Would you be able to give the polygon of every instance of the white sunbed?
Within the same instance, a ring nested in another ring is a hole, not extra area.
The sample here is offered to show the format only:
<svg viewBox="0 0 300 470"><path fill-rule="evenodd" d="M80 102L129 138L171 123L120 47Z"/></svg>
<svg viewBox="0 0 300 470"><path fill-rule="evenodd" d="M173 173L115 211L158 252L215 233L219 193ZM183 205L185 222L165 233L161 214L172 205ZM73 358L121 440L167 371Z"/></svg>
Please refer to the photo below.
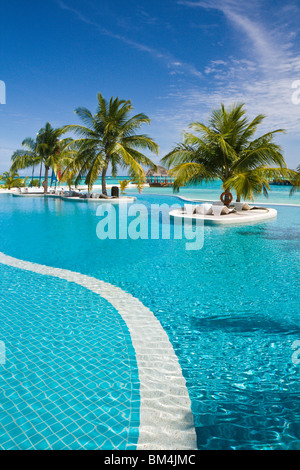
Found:
<svg viewBox="0 0 300 470"><path fill-rule="evenodd" d="M234 206L237 211L248 210L252 209L251 208L248 204L249 203L243 202L237 202L233 203Z"/></svg>
<svg viewBox="0 0 300 470"><path fill-rule="evenodd" d="M216 216L226 215L232 213L236 212L236 208L230 209L225 205L216 205L212 207L213 215Z"/></svg>
<svg viewBox="0 0 300 470"><path fill-rule="evenodd" d="M213 215L216 216L220 216L223 211L225 206L223 205L214 205L212 208Z"/></svg>
<svg viewBox="0 0 300 470"><path fill-rule="evenodd" d="M200 205L197 205L194 211L195 214L204 215L212 215L213 211L212 210L212 204L206 203L204 203Z"/></svg>
<svg viewBox="0 0 300 470"><path fill-rule="evenodd" d="M187 215L192 215L194 211L195 207L195 205L189 204L184 204L184 213L185 211Z"/></svg>

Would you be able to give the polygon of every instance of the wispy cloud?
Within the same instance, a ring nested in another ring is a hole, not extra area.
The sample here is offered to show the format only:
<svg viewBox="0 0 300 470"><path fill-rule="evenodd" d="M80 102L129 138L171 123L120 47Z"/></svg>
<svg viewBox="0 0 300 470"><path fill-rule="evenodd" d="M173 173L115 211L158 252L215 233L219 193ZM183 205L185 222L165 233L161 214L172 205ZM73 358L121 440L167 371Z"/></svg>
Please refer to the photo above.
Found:
<svg viewBox="0 0 300 470"><path fill-rule="evenodd" d="M242 32L243 32L250 42L252 50L265 66L272 66L277 63L274 59L282 57L282 49L284 49L284 44L279 49L273 34L263 23L257 19L257 13L262 5L262 1L256 0L253 2L246 4L237 0L212 0L193 2L186 0L178 0L178 4L193 8L201 8L221 11L230 23Z"/></svg>
<svg viewBox="0 0 300 470"><path fill-rule="evenodd" d="M126 36L115 33L112 31L91 20L76 9L71 7L61 0L56 0L61 9L68 11L74 15L79 21L92 26L96 28L101 34L114 39L120 41L137 50L145 53L149 55L153 58L162 62L166 68L168 68L171 74L186 73L201 79L203 76L202 72L197 69L194 65L181 60L173 56L171 53L163 52L145 44L136 41Z"/></svg>
<svg viewBox="0 0 300 470"><path fill-rule="evenodd" d="M198 70L197 66L178 59L170 54L134 40L128 34L120 35L93 21L61 0L57 0L61 8L70 11L77 19L98 29L100 33L119 41L162 62L171 74L181 74L201 78L201 86L189 85L187 79L181 89L178 83L163 100L158 102L157 111L152 117L152 122L161 142L178 141L182 129L194 120L205 121L210 111L221 103L230 104L237 102L244 102L250 116L262 113L266 115L265 129L285 128L290 136L298 137L300 125L300 105L292 104L292 83L300 77L300 57L293 42L299 33L299 27L295 19L300 13L298 5L291 0L276 9L272 8L272 15L266 15L269 0L256 0L248 3L237 0L206 0L200 1L178 0L177 5L194 10L193 19L193 27L199 26L199 31L203 26L203 17L200 9L215 10L223 14L227 20L230 28L240 32L241 40L228 56L212 57L202 70ZM145 20L157 24L157 18L150 17L144 12ZM197 10L199 10L199 23L198 19Z"/></svg>
<svg viewBox="0 0 300 470"><path fill-rule="evenodd" d="M214 9L222 12L230 23L236 28L243 33L248 40L248 47L240 46L240 51L235 51L240 57L224 57L220 60L210 60L205 69L205 73L210 79L213 85L201 90L195 88L178 92L177 99L183 99L187 108L187 102L193 108L200 105L213 107L222 102L233 102L240 101L245 102L249 111L255 114L262 112L268 116L267 124L279 127L284 127L291 133L299 132L300 120L300 106L295 106L292 102L292 85L293 81L300 78L300 57L298 53L293 51L293 45L290 41L296 34L286 22L286 15L284 18L286 23L281 28L273 29L270 23L265 23L259 12L267 5L262 1L257 0L252 4L241 3L237 0L215 0L197 1L179 0L177 4L196 9ZM287 3L283 8L283 14L289 11L295 11L295 5L291 4L289 9ZM281 12L277 11L277 22ZM283 33L288 31L288 35Z"/></svg>
<svg viewBox="0 0 300 470"><path fill-rule="evenodd" d="M299 132L300 124L300 105L293 104L292 99L293 90L292 86L293 80L300 80L300 58L291 41L297 34L298 25L294 23L294 30L287 16L287 5L283 6L283 14L278 10L274 18L276 29L270 20L259 14L259 10L264 4L264 0L255 0L255 9L242 3L242 9L238 0L212 0L194 2L182 0L177 3L188 8L199 9L216 9L224 14L232 27L241 32L244 40L231 51L231 55L212 58L205 67L203 73L207 80L203 80L201 87L192 85L173 88L168 97L161 101L161 107L153 117L161 147L165 149L168 142L178 142L182 136L182 130L187 128L192 121L206 122L212 110L220 106L222 101L226 106L243 102L250 118L260 113L267 116L259 132L283 128L288 132L285 136L279 137L283 146L287 145L289 150L288 162L296 168L299 159L295 142L300 146ZM198 21L195 10L194 22ZM199 13L199 22L204 20ZM289 146L289 142L294 142L293 147ZM290 9L295 13L295 7Z"/></svg>

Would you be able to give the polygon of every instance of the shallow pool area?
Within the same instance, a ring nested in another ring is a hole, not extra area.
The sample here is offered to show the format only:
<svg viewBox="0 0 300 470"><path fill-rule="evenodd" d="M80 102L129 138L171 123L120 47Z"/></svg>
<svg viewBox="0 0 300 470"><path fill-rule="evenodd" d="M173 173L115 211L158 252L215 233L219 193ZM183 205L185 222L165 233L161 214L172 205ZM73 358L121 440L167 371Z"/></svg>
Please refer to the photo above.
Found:
<svg viewBox="0 0 300 470"><path fill-rule="evenodd" d="M96 205L69 203L56 199L28 198L14 198L10 195L0 195L0 252L17 259L79 273L108 283L139 300L155 317L168 337L177 357L188 390L199 449L300 449L300 366L292 361L293 343L300 339L299 310L299 245L300 226L299 207L277 206L277 219L245 226L204 226L204 243L201 249L188 252L185 239L98 239L97 234L98 217ZM0 411L0 447L13 448L14 442L27 445L32 432L31 422L36 423L40 439L31 440L31 448L39 445L108 448L113 443L118 449L137 447L140 423L141 387L136 353L129 330L119 313L108 301L81 287L61 279L51 278L0 264L1 274L1 311L0 340L7 341L9 369L3 369L0 378L9 392ZM106 414L94 416L95 410L100 404L101 383L109 379L120 386L113 397L121 406L107 407ZM141 195L130 190L148 209L154 204L184 205L184 201L169 194L157 194L145 189ZM60 426L62 412L69 416L74 401L79 425L68 420ZM54 443L52 423L48 406L54 406L58 437ZM41 404L30 407L32 393L41 387ZM55 384L53 361L62 377L62 384ZM69 403L61 404L61 394L55 395L63 385ZM101 432L111 420L115 420L106 439ZM150 347L149 354L159 355L159 345ZM13 418L24 428L19 438ZM85 409L79 399L77 392L86 394ZM64 366L72 379L69 386L63 374ZM31 368L31 355L36 351L41 351ZM50 428L43 425L43 412L50 421ZM83 390L79 392L78 381L83 374ZM91 362L84 353L89 350ZM158 397L161 391L154 387ZM72 438L66 431L71 430Z"/></svg>
<svg viewBox="0 0 300 470"><path fill-rule="evenodd" d="M0 264L1 283L0 288L0 336L6 343L6 362L0 366L1 399L0 416L0 448L9 449L128 449L136 447L139 424L139 380L134 350L126 324L112 305L95 294L75 284Z"/></svg>

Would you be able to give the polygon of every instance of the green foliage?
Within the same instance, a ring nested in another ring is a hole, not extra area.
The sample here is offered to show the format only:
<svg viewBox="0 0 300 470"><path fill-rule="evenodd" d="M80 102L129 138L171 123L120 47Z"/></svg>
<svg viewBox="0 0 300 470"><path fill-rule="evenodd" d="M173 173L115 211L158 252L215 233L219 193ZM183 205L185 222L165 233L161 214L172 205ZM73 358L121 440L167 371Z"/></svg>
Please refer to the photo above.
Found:
<svg viewBox="0 0 300 470"><path fill-rule="evenodd" d="M281 149L274 141L275 134L284 132L281 128L254 138L257 129L264 119L263 115L256 116L252 121L248 120L243 104L235 105L228 109L222 104L220 108L212 112L208 125L198 122L190 123L190 129L194 132L184 132L184 142L179 144L163 158L162 162L172 168L170 173L175 176L174 185L174 190L178 190L182 185L219 179L223 182L223 188L227 190L235 189L238 198L253 199L253 196L262 192L266 195L269 188L269 181L275 177L286 177L291 175L291 171L287 169Z"/></svg>
<svg viewBox="0 0 300 470"><path fill-rule="evenodd" d="M9 189L18 187L22 187L26 186L27 176L24 181L19 175L19 174L11 170L8 172L4 172L1 176L0 174L0 178L1 186L5 189Z"/></svg>
<svg viewBox="0 0 300 470"><path fill-rule="evenodd" d="M130 180L119 180L119 181L120 188L122 195L129 184L130 182Z"/></svg>
<svg viewBox="0 0 300 470"><path fill-rule="evenodd" d="M87 108L78 108L74 111L85 125L70 125L65 127L63 131L74 131L79 138L68 144L70 148L76 149L76 156L70 164L72 169L77 169L77 182L85 176L85 182L90 189L101 173L102 179L102 192L106 194L106 175L109 164L111 167L113 176L116 176L118 167L129 169L129 175L145 181L145 174L143 166L155 166L152 161L143 154L141 150L149 150L158 154L158 147L154 140L143 134L137 134L136 131L144 124L150 124L150 119L143 113L131 116L132 107L131 102L112 97L108 103L99 92L98 96L98 106L94 116Z"/></svg>
<svg viewBox="0 0 300 470"><path fill-rule="evenodd" d="M295 191L296 191L300 190L300 165L299 165L296 170L297 171L293 172L292 178L290 180L292 184L292 189L291 187L290 195L293 195Z"/></svg>
<svg viewBox="0 0 300 470"><path fill-rule="evenodd" d="M38 187L40 186L39 181L40 180L34 179L32 181L31 179L29 186L32 187Z"/></svg>
<svg viewBox="0 0 300 470"><path fill-rule="evenodd" d="M22 142L23 150L17 150L11 157L12 162L11 171L17 171L26 168L38 166L40 167L45 166L45 192L47 192L48 178L49 169L52 168L61 160L64 147L71 140L66 138L66 141L60 141L59 138L64 132L64 130L59 128L55 129L48 123L46 123L44 128L40 129L35 140L31 138L27 138Z"/></svg>

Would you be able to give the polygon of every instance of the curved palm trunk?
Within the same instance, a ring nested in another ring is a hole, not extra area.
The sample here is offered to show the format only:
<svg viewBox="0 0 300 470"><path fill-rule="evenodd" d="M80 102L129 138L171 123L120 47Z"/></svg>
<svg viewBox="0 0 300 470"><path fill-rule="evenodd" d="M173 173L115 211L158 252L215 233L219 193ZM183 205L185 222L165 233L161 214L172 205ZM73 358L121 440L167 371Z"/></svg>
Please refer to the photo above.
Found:
<svg viewBox="0 0 300 470"><path fill-rule="evenodd" d="M41 187L41 183L42 171L42 163L41 161L40 168L39 183L39 187Z"/></svg>
<svg viewBox="0 0 300 470"><path fill-rule="evenodd" d="M44 189L44 193L45 195L48 191L48 177L49 167L47 166L45 166L45 174Z"/></svg>
<svg viewBox="0 0 300 470"><path fill-rule="evenodd" d="M107 168L107 164L102 170L102 194L107 195L106 180Z"/></svg>
<svg viewBox="0 0 300 470"><path fill-rule="evenodd" d="M34 166L33 164L32 171L31 184L31 188L33 185L34 171Z"/></svg>

